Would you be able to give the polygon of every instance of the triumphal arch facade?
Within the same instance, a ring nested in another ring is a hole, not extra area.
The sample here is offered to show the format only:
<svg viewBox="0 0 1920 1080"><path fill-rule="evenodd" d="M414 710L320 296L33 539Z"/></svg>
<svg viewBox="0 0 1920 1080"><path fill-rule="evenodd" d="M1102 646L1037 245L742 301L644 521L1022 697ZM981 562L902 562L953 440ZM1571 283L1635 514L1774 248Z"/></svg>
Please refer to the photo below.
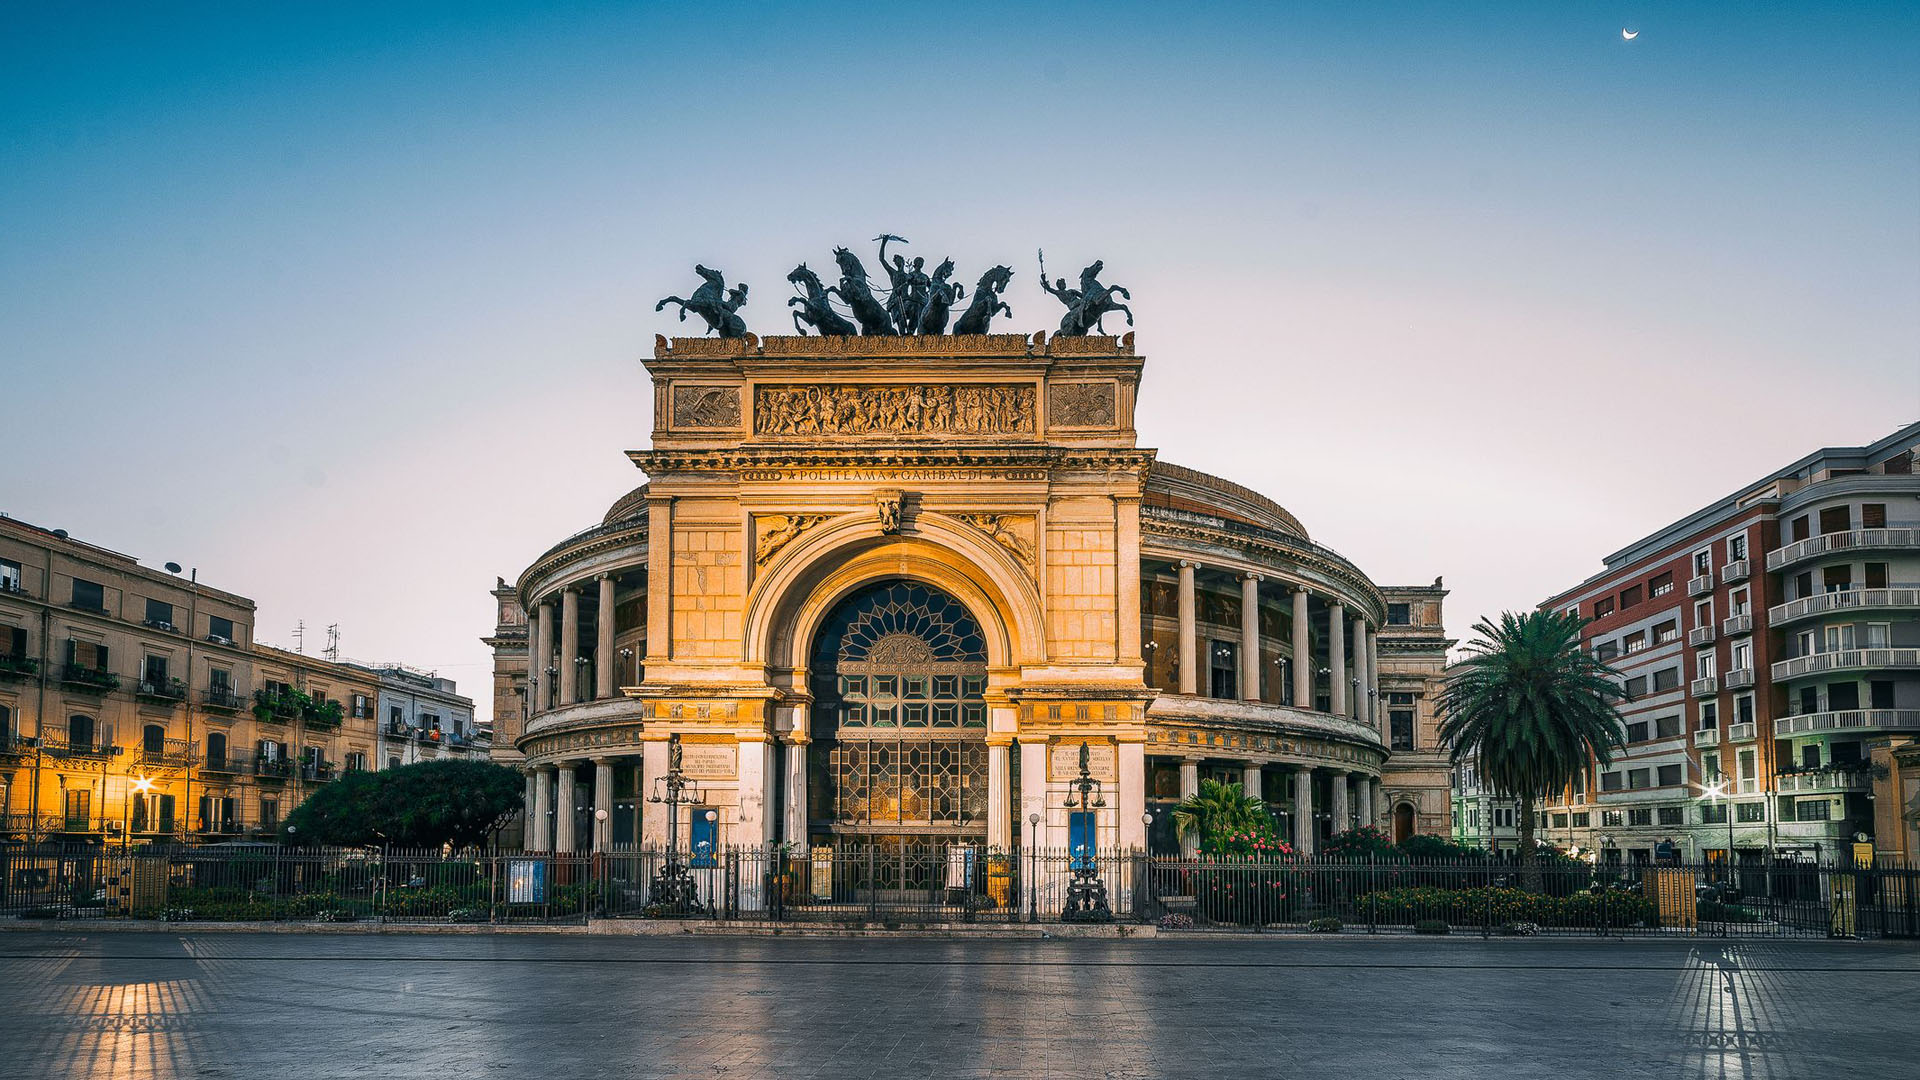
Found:
<svg viewBox="0 0 1920 1080"><path fill-rule="evenodd" d="M672 826L682 843L701 823L720 845L981 844L994 848L1064 847L1089 820L1067 811L1083 757L1104 796L1092 819L1102 848L1178 849L1168 810L1209 776L1240 782L1274 806L1299 847L1356 824L1423 821L1446 794L1394 789L1382 663L1398 696L1428 696L1425 681L1391 675L1402 658L1381 651L1388 595L1271 500L1228 481L1164 463L1137 442L1133 418L1144 366L1132 336L977 334L658 338L651 360L653 426L650 448L629 453L648 481L614 503L601 523L562 541L496 592L496 743L528 775L526 846L575 852L663 844ZM685 806L656 801L673 746L700 796Z"/></svg>

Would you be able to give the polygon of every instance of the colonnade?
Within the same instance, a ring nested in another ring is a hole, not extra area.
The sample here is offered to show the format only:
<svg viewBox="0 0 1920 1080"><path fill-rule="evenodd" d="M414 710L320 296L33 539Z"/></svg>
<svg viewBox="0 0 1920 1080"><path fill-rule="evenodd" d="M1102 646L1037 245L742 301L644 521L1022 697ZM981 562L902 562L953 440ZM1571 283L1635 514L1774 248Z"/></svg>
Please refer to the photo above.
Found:
<svg viewBox="0 0 1920 1080"><path fill-rule="evenodd" d="M586 701L610 698L616 693L615 638L615 582L612 573L602 573L596 580L598 606L595 623L595 637L591 660L582 650L581 583L568 584L560 589L557 614L555 599L545 598L535 603L532 624L533 649L529 666L529 715ZM582 670L591 664L594 673L591 687L582 684ZM557 647L554 638L557 620L559 636Z"/></svg>
<svg viewBox="0 0 1920 1080"><path fill-rule="evenodd" d="M598 853L613 849L613 771L622 759L603 757L562 761L553 765L526 767L524 806L527 824L522 843L526 849L566 854L588 850ZM576 810L583 794L582 767L591 767L591 824L588 836L576 836Z"/></svg>
<svg viewBox="0 0 1920 1080"><path fill-rule="evenodd" d="M1357 614L1349 616L1344 600L1323 596L1326 607L1323 657L1314 657L1311 612L1312 592L1295 584L1291 589L1293 657L1289 705L1313 710L1317 661L1323 660L1329 675L1329 711L1377 727L1382 713L1378 706L1378 629ZM1247 702L1260 702L1262 648L1259 613L1263 575L1256 572L1238 572L1241 606L1236 697ZM1201 695L1199 644L1196 597L1198 562L1183 559L1177 563L1178 694Z"/></svg>
<svg viewBox="0 0 1920 1080"><path fill-rule="evenodd" d="M1322 812L1331 820L1333 833L1376 824L1381 789L1377 778L1370 773L1292 763L1272 763L1247 760L1241 763L1241 786L1248 797L1265 799L1263 770L1271 769L1289 774L1292 810L1288 840L1298 854L1313 855L1317 841L1316 822ZM1199 793L1201 758L1180 758L1179 763L1180 798L1184 800ZM1328 799L1316 806L1314 773L1328 776ZM1182 839L1183 854L1189 857L1195 854L1195 839L1189 836ZM1278 792L1268 802L1276 805L1285 801Z"/></svg>

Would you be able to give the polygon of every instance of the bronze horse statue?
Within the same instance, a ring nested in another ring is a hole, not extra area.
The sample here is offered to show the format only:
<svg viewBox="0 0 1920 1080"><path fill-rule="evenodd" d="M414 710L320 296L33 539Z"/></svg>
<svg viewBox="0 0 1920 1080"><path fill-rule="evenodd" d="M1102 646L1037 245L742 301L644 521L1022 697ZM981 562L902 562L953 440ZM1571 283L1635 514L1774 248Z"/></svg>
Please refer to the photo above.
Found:
<svg viewBox="0 0 1920 1080"><path fill-rule="evenodd" d="M858 258L846 247L835 248L834 256L842 274L836 293L847 303L859 325L861 335L896 336L896 331L886 308L873 296L866 271Z"/></svg>
<svg viewBox="0 0 1920 1080"><path fill-rule="evenodd" d="M956 268L954 262L948 257L937 267L928 282L916 329L920 335L938 335L944 331L955 299L965 299L964 287L948 280Z"/></svg>
<svg viewBox="0 0 1920 1080"><path fill-rule="evenodd" d="M953 327L953 334L987 334L991 318L998 314L1012 315L1011 308L1001 300L1000 295L1007 287L1014 272L1008 267L1001 264L989 270L978 280L972 301Z"/></svg>
<svg viewBox="0 0 1920 1080"><path fill-rule="evenodd" d="M807 326L811 326L822 336L852 336L858 333L856 326L834 310L828 298L837 291L832 287L823 285L818 275L802 263L786 276L788 281L804 289L805 295L790 297L788 303L791 308L797 304L801 310L790 311L798 333L805 336Z"/></svg>
<svg viewBox="0 0 1920 1080"><path fill-rule="evenodd" d="M1065 304L1068 310L1061 320L1056 336L1085 336L1091 331L1104 332L1101 321L1104 315L1116 311L1124 312L1129 325L1133 325L1133 315L1127 306L1112 299L1116 292L1130 301L1130 292L1122 286L1104 286L1097 279L1104 266L1103 260L1097 260L1082 271L1079 290L1067 288L1064 277L1051 286L1046 280L1042 255L1041 268L1041 287Z"/></svg>
<svg viewBox="0 0 1920 1080"><path fill-rule="evenodd" d="M656 313L670 303L680 304L680 319L684 321L689 310L701 316L708 325L709 332L717 332L721 338L742 338L746 332L744 320L735 313L747 300L748 288L744 283L732 290L726 289L724 274L697 264L694 271L703 278L703 285L688 298L669 296L656 303Z"/></svg>

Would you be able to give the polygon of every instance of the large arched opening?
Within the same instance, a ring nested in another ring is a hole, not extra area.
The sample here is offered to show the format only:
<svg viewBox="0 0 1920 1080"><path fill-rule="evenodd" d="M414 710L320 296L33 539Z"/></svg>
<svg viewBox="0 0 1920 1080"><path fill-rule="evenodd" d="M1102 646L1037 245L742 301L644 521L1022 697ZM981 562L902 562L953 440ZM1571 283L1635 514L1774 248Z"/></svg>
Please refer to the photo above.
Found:
<svg viewBox="0 0 1920 1080"><path fill-rule="evenodd" d="M930 583L899 577L870 582L835 602L814 634L808 665L813 701L807 810L810 843L906 851L985 841L987 831L988 780L987 717L988 647L980 620L958 598Z"/></svg>

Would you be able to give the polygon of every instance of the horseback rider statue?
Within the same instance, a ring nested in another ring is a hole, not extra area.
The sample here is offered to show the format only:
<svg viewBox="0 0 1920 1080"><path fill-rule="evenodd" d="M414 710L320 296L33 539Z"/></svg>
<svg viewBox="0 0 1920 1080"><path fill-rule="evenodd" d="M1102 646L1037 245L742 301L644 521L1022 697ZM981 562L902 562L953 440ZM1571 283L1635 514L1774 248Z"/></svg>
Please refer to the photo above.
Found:
<svg viewBox="0 0 1920 1080"><path fill-rule="evenodd" d="M694 270L705 282L688 298L669 296L656 303L656 313L671 303L680 305L680 320L684 321L689 310L706 320L710 333L716 333L723 338L743 338L747 332L744 320L735 313L746 303L748 288L744 283L733 289L726 288L724 274L697 264Z"/></svg>
<svg viewBox="0 0 1920 1080"><path fill-rule="evenodd" d="M1047 281L1042 250L1040 257L1041 287L1068 307L1055 336L1085 336L1092 331L1105 332L1100 322L1104 315L1116 311L1123 312L1129 325L1133 325L1133 314L1127 306L1112 299L1116 293L1130 301L1130 293L1124 286L1104 286L1097 280L1104 267L1103 261L1097 260L1082 271L1078 289L1069 289L1063 277L1050 285Z"/></svg>

